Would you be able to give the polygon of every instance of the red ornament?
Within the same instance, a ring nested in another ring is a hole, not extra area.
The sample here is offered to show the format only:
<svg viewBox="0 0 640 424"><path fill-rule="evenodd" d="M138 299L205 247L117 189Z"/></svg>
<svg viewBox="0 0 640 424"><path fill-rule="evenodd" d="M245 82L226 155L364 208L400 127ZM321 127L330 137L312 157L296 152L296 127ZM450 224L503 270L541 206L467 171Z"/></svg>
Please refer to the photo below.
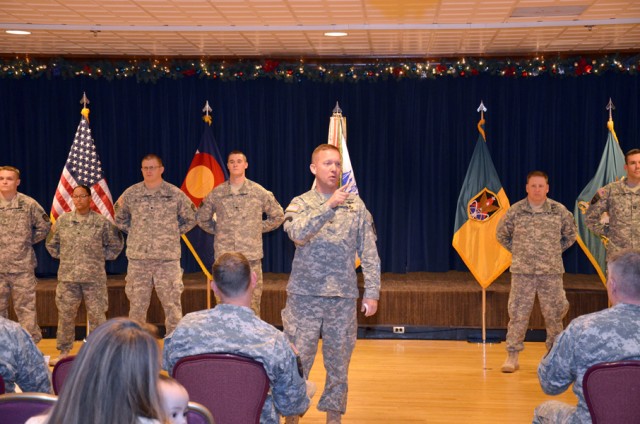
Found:
<svg viewBox="0 0 640 424"><path fill-rule="evenodd" d="M278 66L279 66L279 62L278 61L270 60L266 60L263 66L263 70L267 73L275 71Z"/></svg>
<svg viewBox="0 0 640 424"><path fill-rule="evenodd" d="M192 76L196 74L196 71L193 69L189 69L182 71L182 73L185 76Z"/></svg>
<svg viewBox="0 0 640 424"><path fill-rule="evenodd" d="M471 74L474 76L476 76L480 73L479 72L478 70L474 68L474 69L471 70Z"/></svg>
<svg viewBox="0 0 640 424"><path fill-rule="evenodd" d="M514 76L515 74L515 68L514 66L510 66L504 69L504 76Z"/></svg>

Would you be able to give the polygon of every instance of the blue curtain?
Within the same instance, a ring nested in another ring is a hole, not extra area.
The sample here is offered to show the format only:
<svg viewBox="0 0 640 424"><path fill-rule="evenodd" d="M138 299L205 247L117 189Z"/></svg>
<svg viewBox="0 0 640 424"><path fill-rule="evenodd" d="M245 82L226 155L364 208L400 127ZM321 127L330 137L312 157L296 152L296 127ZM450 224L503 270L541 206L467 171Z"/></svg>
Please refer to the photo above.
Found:
<svg viewBox="0 0 640 424"><path fill-rule="evenodd" d="M640 86L638 76L611 73L603 76L512 78L486 76L350 83L285 82L267 79L233 82L188 78L139 84L133 79L108 81L89 79L0 79L1 164L15 165L24 172L19 190L37 199L48 211L80 117L80 99L84 90L91 101L90 124L114 201L127 187L141 180L140 158L151 151L164 157L166 180L180 186L201 136L201 109L208 99L213 109L213 130L223 156L235 148L246 152L249 164L247 176L272 191L285 209L292 198L309 189L313 180L308 167L313 148L327 139L329 116L338 100L348 123L348 147L361 195L375 219L383 272L396 272L465 270L464 266L451 246L455 205L477 136L478 105L482 99L489 110L485 115L488 146L504 188L512 203L525 196L525 176L531 169L544 169L550 176L550 196L573 210L574 200L596 170L607 136L605 106L611 96L617 108L613 116L623 152L639 146ZM280 228L265 236L265 272L289 272L294 247ZM565 254L566 272L593 273L592 267L576 245ZM54 275L58 267L41 245L37 247L39 275ZM125 273L126 261L123 256L107 267L110 273ZM199 270L186 249L183 254L185 272Z"/></svg>

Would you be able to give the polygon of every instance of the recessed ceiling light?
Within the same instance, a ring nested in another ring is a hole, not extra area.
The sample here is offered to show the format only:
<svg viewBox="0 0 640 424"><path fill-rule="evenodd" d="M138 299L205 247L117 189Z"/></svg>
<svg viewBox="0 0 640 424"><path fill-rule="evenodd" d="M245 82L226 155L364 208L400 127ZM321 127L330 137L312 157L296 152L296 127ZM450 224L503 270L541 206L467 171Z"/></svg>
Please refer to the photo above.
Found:
<svg viewBox="0 0 640 424"><path fill-rule="evenodd" d="M348 33L344 32L326 32L325 31L324 36L335 37L343 37L348 35Z"/></svg>
<svg viewBox="0 0 640 424"><path fill-rule="evenodd" d="M6 33L16 35L30 35L31 33L32 32L21 30L6 30Z"/></svg>

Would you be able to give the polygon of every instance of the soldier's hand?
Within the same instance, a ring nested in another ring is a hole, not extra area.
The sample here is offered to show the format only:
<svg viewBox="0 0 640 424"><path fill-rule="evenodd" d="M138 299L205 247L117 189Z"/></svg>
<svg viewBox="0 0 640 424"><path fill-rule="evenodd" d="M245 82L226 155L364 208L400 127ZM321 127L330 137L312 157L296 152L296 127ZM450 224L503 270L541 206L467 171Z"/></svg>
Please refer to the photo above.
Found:
<svg viewBox="0 0 640 424"><path fill-rule="evenodd" d="M328 203L331 208L334 208L342 204L347 199L349 195L348 191L351 187L351 183L341 187L335 191L329 199Z"/></svg>
<svg viewBox="0 0 640 424"><path fill-rule="evenodd" d="M377 311L378 303L378 301L374 299L363 298L362 302L361 311L365 313L365 317L373 316Z"/></svg>

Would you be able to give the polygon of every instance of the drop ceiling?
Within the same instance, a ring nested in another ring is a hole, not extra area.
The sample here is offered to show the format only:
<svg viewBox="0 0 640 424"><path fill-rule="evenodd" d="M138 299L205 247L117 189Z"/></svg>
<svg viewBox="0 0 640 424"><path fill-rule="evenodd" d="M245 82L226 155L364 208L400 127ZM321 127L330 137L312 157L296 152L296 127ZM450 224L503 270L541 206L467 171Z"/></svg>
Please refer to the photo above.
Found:
<svg viewBox="0 0 640 424"><path fill-rule="evenodd" d="M394 0L63 0L0 0L0 55L35 55L60 56L258 58L281 57L301 58L380 57L432 57L484 55L489 56L620 52L636 52L640 50L640 1L636 0ZM6 34L7 29L29 30L32 34L24 36ZM347 37L328 37L323 34L333 30L348 32Z"/></svg>

